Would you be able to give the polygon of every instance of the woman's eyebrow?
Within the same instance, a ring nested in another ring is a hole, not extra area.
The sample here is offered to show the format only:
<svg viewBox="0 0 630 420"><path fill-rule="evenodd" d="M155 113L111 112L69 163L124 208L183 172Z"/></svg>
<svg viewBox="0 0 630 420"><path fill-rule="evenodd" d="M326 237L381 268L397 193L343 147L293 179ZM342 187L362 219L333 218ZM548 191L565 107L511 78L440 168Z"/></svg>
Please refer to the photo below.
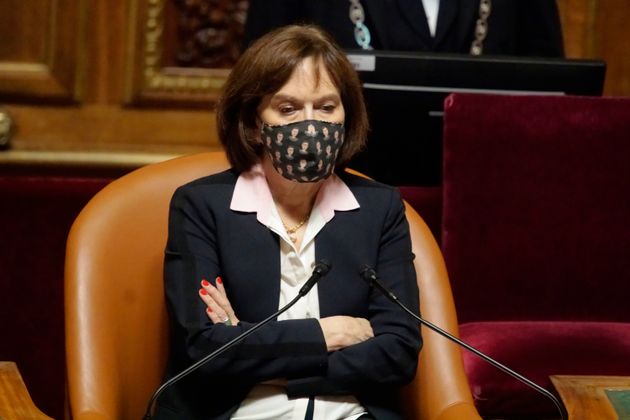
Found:
<svg viewBox="0 0 630 420"><path fill-rule="evenodd" d="M292 102L301 102L299 99L291 95L285 94L277 94L272 97L271 101L274 102L281 102L285 101Z"/></svg>
<svg viewBox="0 0 630 420"><path fill-rule="evenodd" d="M322 102L331 100L334 101L340 101L340 97L338 94L334 93L330 94L328 94L321 97L317 99L317 102Z"/></svg>
<svg viewBox="0 0 630 420"><path fill-rule="evenodd" d="M272 102L282 102L284 101L301 103L304 100L288 94L278 93L271 98ZM326 94L322 96L315 99L315 102L321 102L331 100L336 101L340 101L340 96L334 92L330 94Z"/></svg>

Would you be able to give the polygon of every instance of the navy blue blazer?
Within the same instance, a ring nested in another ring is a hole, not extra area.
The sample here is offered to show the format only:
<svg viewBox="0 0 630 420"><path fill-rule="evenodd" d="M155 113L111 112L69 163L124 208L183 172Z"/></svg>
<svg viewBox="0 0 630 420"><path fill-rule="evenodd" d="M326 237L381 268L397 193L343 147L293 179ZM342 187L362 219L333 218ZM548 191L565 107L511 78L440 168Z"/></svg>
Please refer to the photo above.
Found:
<svg viewBox="0 0 630 420"><path fill-rule="evenodd" d="M341 174L342 178L359 202L360 209L336 213L315 238L316 261L325 258L331 262L333 268L318 284L320 317L343 315L368 318L376 335L373 339L329 354L317 319L274 321L253 334L236 347L175 385L162 395L155 414L157 419L228 419L255 384L275 378L288 378L287 392L290 397L352 394L376 419L400 419L397 398L399 386L411 381L415 374L421 342L418 324L377 291L369 287L359 276L360 267L366 263L375 267L383 281L404 303L417 313L419 299L408 227L401 199L397 189L348 174ZM278 236L258 221L255 214L234 211L229 209L238 173L229 171L196 180L179 188L173 196L170 209L168 242L165 253L165 290L171 322L171 347L167 377L175 374L278 310L280 290L280 252ZM213 281L221 275L231 304L241 322L235 328L212 324L205 312L205 305L198 296L201 279Z"/></svg>
<svg viewBox="0 0 630 420"><path fill-rule="evenodd" d="M386 50L440 52L468 54L475 35L475 27L479 14L479 0L440 0L440 4L435 37L431 36L421 0L361 0L366 15L365 22L371 32L372 40L371 44L375 49ZM495 55L551 56L563 56L564 52L560 18L555 0L492 0L492 10L488 22L488 32L484 44L483 53ZM318 0L314 1L292 0L250 0L243 43L245 47L271 29L292 23L314 23L329 31L344 49L358 49L354 36L354 28L349 17L349 2L337 0Z"/></svg>

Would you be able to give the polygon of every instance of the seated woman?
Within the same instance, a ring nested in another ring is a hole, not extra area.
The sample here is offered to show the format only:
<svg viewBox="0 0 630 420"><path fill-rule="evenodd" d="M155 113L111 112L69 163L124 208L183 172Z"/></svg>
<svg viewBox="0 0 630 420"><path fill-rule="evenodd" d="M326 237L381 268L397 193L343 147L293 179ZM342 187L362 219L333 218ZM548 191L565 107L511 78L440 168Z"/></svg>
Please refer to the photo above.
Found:
<svg viewBox="0 0 630 420"><path fill-rule="evenodd" d="M242 56L228 78L217 111L219 136L232 166L230 170L194 181L179 188L172 198L165 261L165 287L172 327L168 377L178 372L242 333L292 300L309 277L317 261L328 259L332 268L307 295L285 313L169 389L162 395L155 419L401 419L397 402L398 388L414 379L421 342L418 324L361 279L360 268L367 263L376 269L385 284L411 308L418 312L418 294L408 225L398 190L345 172L345 164L364 145L368 124L359 78L344 54L329 36L314 26L289 26L272 32L259 39ZM266 142L265 138L290 137L297 127L299 142L308 142L305 170L294 171L286 149L290 143ZM333 153L317 154L316 142L325 142ZM345 140L333 143L324 139L325 130Z"/></svg>

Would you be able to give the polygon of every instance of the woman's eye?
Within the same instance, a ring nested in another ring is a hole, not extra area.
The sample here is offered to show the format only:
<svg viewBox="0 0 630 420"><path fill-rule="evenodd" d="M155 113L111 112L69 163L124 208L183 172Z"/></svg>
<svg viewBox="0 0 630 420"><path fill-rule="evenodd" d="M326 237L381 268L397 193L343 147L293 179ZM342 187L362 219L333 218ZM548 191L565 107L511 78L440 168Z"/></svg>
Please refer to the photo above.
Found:
<svg viewBox="0 0 630 420"><path fill-rule="evenodd" d="M282 114L289 114L295 111L294 107L290 106L281 106L279 109Z"/></svg>
<svg viewBox="0 0 630 420"><path fill-rule="evenodd" d="M332 112L335 110L336 106L333 104L326 104L321 107L321 110L325 112Z"/></svg>

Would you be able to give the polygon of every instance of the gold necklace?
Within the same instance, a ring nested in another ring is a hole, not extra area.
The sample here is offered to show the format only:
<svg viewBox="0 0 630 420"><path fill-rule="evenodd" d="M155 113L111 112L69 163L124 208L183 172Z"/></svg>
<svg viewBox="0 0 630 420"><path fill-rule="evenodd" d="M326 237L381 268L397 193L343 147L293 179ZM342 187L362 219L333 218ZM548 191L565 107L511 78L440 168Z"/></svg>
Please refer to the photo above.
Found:
<svg viewBox="0 0 630 420"><path fill-rule="evenodd" d="M298 230L308 221L309 217L307 215L307 217L294 226L293 227L289 227L285 224L284 220L281 219L283 226L289 237L292 242L295 243L297 242L297 237L295 234L297 230Z"/></svg>

